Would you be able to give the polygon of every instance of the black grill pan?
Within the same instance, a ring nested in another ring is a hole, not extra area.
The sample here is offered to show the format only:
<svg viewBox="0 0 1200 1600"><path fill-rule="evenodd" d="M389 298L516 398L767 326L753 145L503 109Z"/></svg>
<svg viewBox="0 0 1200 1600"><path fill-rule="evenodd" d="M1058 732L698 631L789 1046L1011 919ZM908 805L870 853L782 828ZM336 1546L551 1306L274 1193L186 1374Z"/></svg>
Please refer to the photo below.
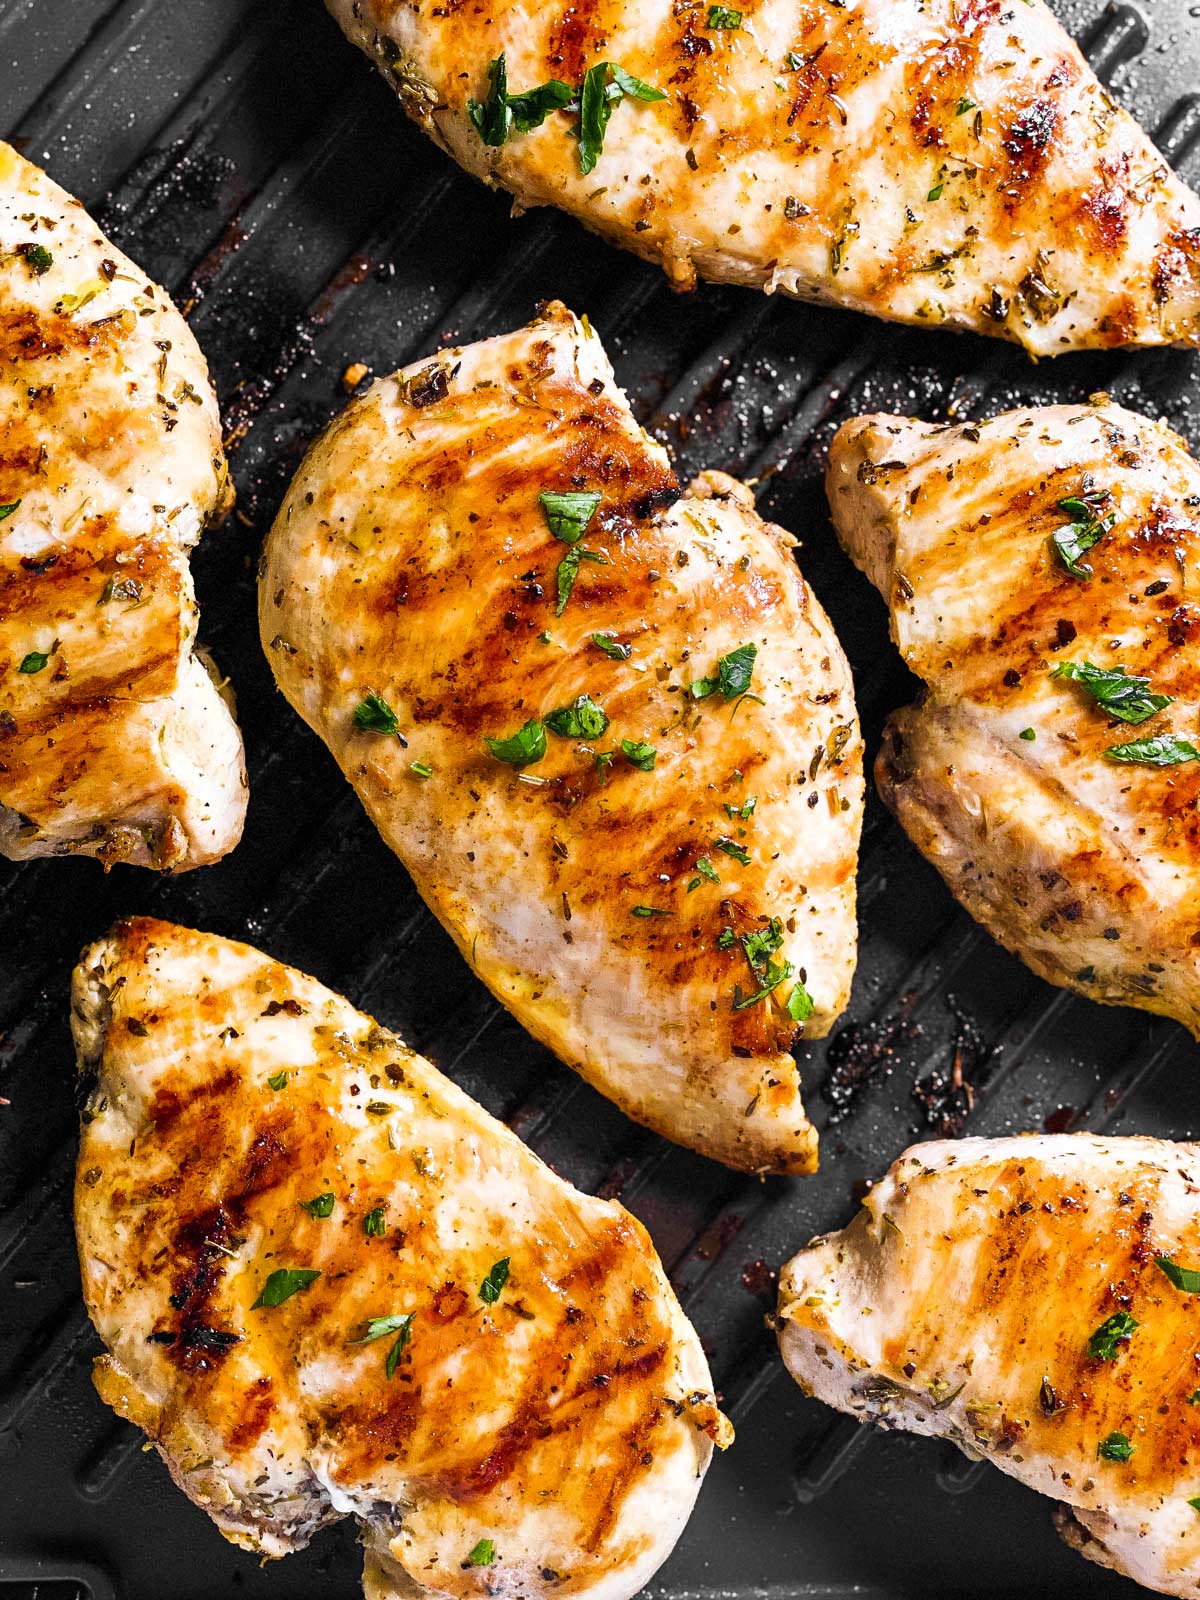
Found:
<svg viewBox="0 0 1200 1600"><path fill-rule="evenodd" d="M861 860L862 955L850 1014L835 1036L803 1051L807 1103L822 1132L822 1171L813 1179L756 1183L666 1144L634 1126L539 1048L475 981L372 828L328 755L278 697L257 643L253 573L260 542L307 440L344 402L339 378L352 361L384 373L451 340L477 339L518 325L549 295L591 314L643 421L671 446L682 474L712 465L758 480L760 508L803 538L802 564L848 646L870 752L886 715L914 689L888 643L883 603L836 549L820 487L826 447L837 422L860 409L907 409L931 418L985 416L1014 403L1075 400L1097 389L1170 422L1200 449L1200 359L1179 352L1074 355L1035 367L1018 351L977 338L899 329L728 288L675 297L658 274L550 212L510 219L507 202L464 177L427 143L313 0L0 0L0 129L91 207L123 248L173 290L205 347L226 411L240 511L202 546L195 563L205 637L237 688L253 786L245 841L223 864L171 881L79 860L0 867L0 1478L0 1600L350 1600L359 1593L359 1555L349 1527L321 1535L307 1553L265 1567L229 1546L90 1389L89 1361L99 1347L80 1304L68 1199L76 1132L66 990L76 952L121 913L151 913L251 941L324 979L405 1035L576 1184L622 1198L647 1224L706 1346L740 1439L713 1467L688 1533L650 1591L659 1600L921 1600L955 1596L1132 1597L1138 1590L1071 1555L1050 1530L1049 1503L936 1443L868 1433L798 1395L764 1326L776 1269L802 1240L850 1219L861 1180L879 1174L911 1139L934 1133L1090 1129L1189 1137L1200 1122L1200 1052L1177 1025L1094 1005L1044 985L978 931L873 799ZM1059 9L1097 70L1195 186L1200 184L1200 6L1193 0L1070 0Z"/></svg>

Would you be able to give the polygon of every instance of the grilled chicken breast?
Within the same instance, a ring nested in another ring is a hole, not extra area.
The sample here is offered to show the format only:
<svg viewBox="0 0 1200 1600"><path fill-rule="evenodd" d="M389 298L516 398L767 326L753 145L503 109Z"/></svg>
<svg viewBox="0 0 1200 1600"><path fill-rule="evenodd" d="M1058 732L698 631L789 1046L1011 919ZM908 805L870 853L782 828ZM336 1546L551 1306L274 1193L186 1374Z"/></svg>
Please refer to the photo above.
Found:
<svg viewBox="0 0 1200 1600"><path fill-rule="evenodd" d="M465 7L424 0L326 0L346 34L372 57L413 118L470 173L512 192L521 206L555 203L610 240L662 264L675 285L690 288L697 275L828 302L905 322L973 329L1015 340L1038 355L1097 345L1200 343L1200 199L1179 181L1139 127L1110 97L1044 4L979 0L752 0L736 9L665 0Z"/></svg>
<svg viewBox="0 0 1200 1600"><path fill-rule="evenodd" d="M815 1163L816 1136L804 1115L791 1045L799 1030L823 1035L846 1003L855 957L854 881L861 812L861 748L849 670L826 618L796 569L788 536L758 520L748 490L710 472L681 497L664 452L637 427L595 334L553 305L528 329L441 356L379 382L316 442L289 491L266 547L259 598L262 639L284 694L331 749L381 831L478 974L533 1033L638 1121L729 1164L751 1170L805 1171Z"/></svg>
<svg viewBox="0 0 1200 1600"><path fill-rule="evenodd" d="M1194 569L1200 552L1200 470L1177 435L1098 396L1092 405L1019 411L950 428L887 416L859 418L843 426L833 443L827 484L835 522L848 551L890 604L893 635L908 665L928 686L922 701L892 718L875 773L883 798L969 911L1042 976L1096 999L1172 1015L1200 1035L1200 939L1194 905L1200 889L1200 685Z"/></svg>
<svg viewBox="0 0 1200 1600"><path fill-rule="evenodd" d="M109 1352L96 1362L96 1385L108 1403L146 1430L179 1485L235 1543L273 1557L303 1547L320 1526L351 1513L363 1527L367 1597L577 1594L619 1600L638 1591L670 1551L690 1511L713 1446L732 1435L714 1402L705 1359L642 1226L618 1205L578 1194L421 1057L321 984L243 945L155 921L134 919L85 952L75 976L72 1018L82 1071L92 1080L79 1152L76 1221L86 1305Z"/></svg>
<svg viewBox="0 0 1200 1600"><path fill-rule="evenodd" d="M880 1426L944 1438L1060 1502L1055 1518L1065 1539L1089 1558L1167 1595L1195 1595L1200 1585L1200 1422L1197 1345L1200 1281L1200 1164L1197 1147L1150 1139L1042 1136L921 1143L906 1151L868 1195L857 1218L843 1232L815 1240L783 1270L778 1325L783 1359L806 1393Z"/></svg>
<svg viewBox="0 0 1200 1600"><path fill-rule="evenodd" d="M8 146L0 142L0 852L13 859L77 853L178 871L215 860L238 842L247 805L241 740L223 689L195 643L197 614L187 556L206 523L224 513L231 501L217 406L202 353L171 300L101 234L79 203Z"/></svg>

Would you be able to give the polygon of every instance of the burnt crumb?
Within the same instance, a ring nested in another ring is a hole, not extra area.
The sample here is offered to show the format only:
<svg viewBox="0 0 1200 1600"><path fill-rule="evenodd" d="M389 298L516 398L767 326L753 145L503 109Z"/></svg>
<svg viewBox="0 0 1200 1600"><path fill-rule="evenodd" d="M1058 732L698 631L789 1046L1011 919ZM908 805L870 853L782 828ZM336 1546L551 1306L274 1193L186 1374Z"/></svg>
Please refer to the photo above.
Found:
<svg viewBox="0 0 1200 1600"><path fill-rule="evenodd" d="M822 1096L832 1109L831 1122L837 1122L849 1115L860 1095L873 1084L889 1074L897 1063L902 1048L921 1038L921 1028L911 1020L911 1011L917 997L913 994L904 997L897 1015L883 1019L871 1019L863 1023L851 1023L839 1029L830 1042L826 1056L829 1071L821 1087Z"/></svg>
<svg viewBox="0 0 1200 1600"><path fill-rule="evenodd" d="M912 1095L921 1109L924 1126L940 1137L956 1137L961 1134L974 1107L976 1092L986 1084L994 1069L998 1048L987 1044L977 1026L959 1007L952 996L947 995L946 1002L954 1018L954 1038L948 1061L938 1065L928 1074L914 1082Z"/></svg>

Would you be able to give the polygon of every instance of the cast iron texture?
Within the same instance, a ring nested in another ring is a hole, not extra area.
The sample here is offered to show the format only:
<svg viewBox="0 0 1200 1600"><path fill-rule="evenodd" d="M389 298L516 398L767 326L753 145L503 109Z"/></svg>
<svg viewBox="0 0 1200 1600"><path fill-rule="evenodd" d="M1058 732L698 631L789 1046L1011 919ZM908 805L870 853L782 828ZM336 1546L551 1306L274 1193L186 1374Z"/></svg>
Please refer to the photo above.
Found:
<svg viewBox="0 0 1200 1600"><path fill-rule="evenodd" d="M6 1600L268 1600L348 1600L359 1593L359 1559L350 1525L318 1538L308 1553L265 1568L227 1545L92 1391L87 1373L98 1344L79 1301L68 1201L76 1132L66 995L77 951L121 913L148 912L248 940L322 978L402 1033L580 1186L620 1197L647 1223L712 1360L740 1439L713 1468L686 1538L652 1588L657 1597L1121 1596L1137 1591L1071 1555L1050 1530L1049 1503L938 1444L865 1432L798 1395L763 1324L777 1267L803 1240L850 1219L861 1180L879 1175L907 1142L930 1132L1105 1129L1187 1138L1200 1110L1196 1047L1176 1025L1099 1007L1045 986L976 929L874 800L861 854L861 965L848 1018L833 1038L803 1051L808 1106L824 1133L819 1177L760 1184L681 1151L635 1127L540 1049L476 982L373 830L327 754L277 695L257 643L253 575L260 541L307 440L344 404L340 375L355 360L384 373L449 341L474 340L521 324L541 298L558 295L597 324L641 418L672 447L682 474L713 465L758 480L761 510L802 537L801 563L847 644L872 754L884 716L914 690L889 643L883 604L836 549L820 485L825 451L836 423L861 409L913 410L929 418L985 416L1014 403L1078 399L1099 388L1171 422L1200 447L1197 359L1177 352L1069 357L1035 367L1013 349L972 337L904 330L729 288L675 297L658 274L547 212L510 220L506 201L468 180L422 138L314 0L0 0L0 128L91 208L122 246L175 293L204 345L224 404L240 501L238 515L203 543L195 564L205 638L237 689L252 778L246 839L225 863L172 881L79 860L0 868L0 1497L0 1592ZM1142 6L1071 0L1064 15L1097 69L1195 184L1200 178L1200 7L1188 0L1143 0Z"/></svg>

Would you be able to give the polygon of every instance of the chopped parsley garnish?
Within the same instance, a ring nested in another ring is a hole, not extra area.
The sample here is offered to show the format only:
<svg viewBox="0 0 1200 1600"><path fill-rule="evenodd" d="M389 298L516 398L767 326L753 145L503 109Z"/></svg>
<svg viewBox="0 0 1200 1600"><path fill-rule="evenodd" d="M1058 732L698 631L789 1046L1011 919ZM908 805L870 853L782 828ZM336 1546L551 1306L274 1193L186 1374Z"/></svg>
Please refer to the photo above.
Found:
<svg viewBox="0 0 1200 1600"><path fill-rule="evenodd" d="M669 916L673 914L668 910L644 905L639 905L632 908L632 915L642 919Z"/></svg>
<svg viewBox="0 0 1200 1600"><path fill-rule="evenodd" d="M310 1216L320 1219L326 1219L332 1214L335 1203L335 1195L331 1192L325 1192L311 1199L298 1201L300 1208L307 1212Z"/></svg>
<svg viewBox="0 0 1200 1600"><path fill-rule="evenodd" d="M704 699L718 692L727 700L733 700L748 692L752 680L758 647L751 642L738 647L727 655L718 659L712 676L692 682L689 691L693 699Z"/></svg>
<svg viewBox="0 0 1200 1600"><path fill-rule="evenodd" d="M786 1009L792 1020L802 1024L812 1016L815 1009L815 1003L803 982L797 980L786 1004Z"/></svg>
<svg viewBox="0 0 1200 1600"><path fill-rule="evenodd" d="M1189 1498L1187 1504L1199 1513L1200 1513L1200 1496Z"/></svg>
<svg viewBox="0 0 1200 1600"><path fill-rule="evenodd" d="M288 1080L288 1072L285 1070L281 1070L267 1078L268 1087L275 1091L279 1091L286 1087Z"/></svg>
<svg viewBox="0 0 1200 1600"><path fill-rule="evenodd" d="M1185 1293L1200 1294L1200 1271L1180 1266L1168 1256L1155 1256L1156 1264L1174 1286Z"/></svg>
<svg viewBox="0 0 1200 1600"><path fill-rule="evenodd" d="M422 780L426 780L432 777L433 773L433 768L426 763L419 761L413 761L410 766L410 770L415 777Z"/></svg>
<svg viewBox="0 0 1200 1600"><path fill-rule="evenodd" d="M584 534L601 502L601 493L591 491L558 493L544 490L538 497L549 529L555 538L568 545L574 546Z"/></svg>
<svg viewBox="0 0 1200 1600"><path fill-rule="evenodd" d="M742 15L741 11L728 7L716 5L709 5L707 24L708 29L715 31L735 31L741 28L742 22Z"/></svg>
<svg viewBox="0 0 1200 1600"><path fill-rule="evenodd" d="M509 1278L510 1266L510 1258L506 1257L495 1262L479 1286L479 1298L485 1303L491 1305L497 1302Z"/></svg>
<svg viewBox="0 0 1200 1600"><path fill-rule="evenodd" d="M48 664L50 657L48 653L32 651L24 656L18 668L18 672L22 674L35 674L41 672Z"/></svg>
<svg viewBox="0 0 1200 1600"><path fill-rule="evenodd" d="M1130 1460L1136 1448L1125 1434L1115 1430L1099 1443L1097 1450L1098 1458L1113 1462L1124 1463Z"/></svg>
<svg viewBox="0 0 1200 1600"><path fill-rule="evenodd" d="M936 202L942 197L945 187L944 182L939 182L927 192L927 202Z"/></svg>
<svg viewBox="0 0 1200 1600"><path fill-rule="evenodd" d="M354 721L359 730L384 735L393 735L399 732L399 721L395 713L385 699L375 691L370 691L355 710Z"/></svg>
<svg viewBox="0 0 1200 1600"><path fill-rule="evenodd" d="M1087 1346L1087 1354L1090 1359L1108 1361L1115 1360L1120 1351L1120 1346L1127 1343L1139 1324L1130 1313L1123 1311L1115 1314L1104 1322L1090 1337Z"/></svg>
<svg viewBox="0 0 1200 1600"><path fill-rule="evenodd" d="M23 500L19 499L13 502L4 504L0 504L0 521L6 520L9 517L21 506Z"/></svg>
<svg viewBox="0 0 1200 1600"><path fill-rule="evenodd" d="M657 749L644 742L621 739L620 744L621 750L630 764L639 770L646 772L653 770L656 762Z"/></svg>
<svg viewBox="0 0 1200 1600"><path fill-rule="evenodd" d="M393 1377L401 1355L412 1339L412 1324L416 1313L404 1313L369 1319L363 1336L350 1342L354 1344L368 1344L395 1333L397 1337L388 1352L385 1362L385 1374L389 1380Z"/></svg>
<svg viewBox="0 0 1200 1600"><path fill-rule="evenodd" d="M581 545L575 543L568 551L559 564L556 574L557 602L555 615L562 616L573 590L582 562L586 560L599 564L608 564L605 554L587 549Z"/></svg>
<svg viewBox="0 0 1200 1600"><path fill-rule="evenodd" d="M1200 759L1200 749L1179 735L1167 733L1111 747L1104 752L1105 758L1113 762L1163 767Z"/></svg>
<svg viewBox="0 0 1200 1600"><path fill-rule="evenodd" d="M559 737L591 739L602 737L609 725L609 719L602 707L588 696L583 694L572 705L550 712L544 719L545 726Z"/></svg>
<svg viewBox="0 0 1200 1600"><path fill-rule="evenodd" d="M494 1564L496 1558L494 1543L490 1538L481 1538L469 1553L467 1557L468 1564L475 1566L489 1566Z"/></svg>
<svg viewBox="0 0 1200 1600"><path fill-rule="evenodd" d="M1022 740L1028 742L1032 742L1036 740L1036 730L1031 727L1028 727L1020 731L1018 737Z"/></svg>
<svg viewBox="0 0 1200 1600"><path fill-rule="evenodd" d="M363 1232L368 1237L382 1237L386 1235L386 1224L384 1208L377 1205L367 1212L363 1220Z"/></svg>
<svg viewBox="0 0 1200 1600"><path fill-rule="evenodd" d="M1188 1405L1200 1405L1200 1389L1196 1389L1185 1398Z"/></svg>
<svg viewBox="0 0 1200 1600"><path fill-rule="evenodd" d="M1172 697L1149 692L1149 679L1129 673L1120 664L1106 670L1086 661L1080 663L1062 662L1052 670L1050 677L1078 682L1095 701L1114 717L1131 724L1139 724L1149 719L1173 703Z"/></svg>
<svg viewBox="0 0 1200 1600"><path fill-rule="evenodd" d="M757 803L757 796L750 796L740 807L726 802L723 808L730 820L747 820L754 814Z"/></svg>
<svg viewBox="0 0 1200 1600"><path fill-rule="evenodd" d="M960 116L976 109L975 103L965 96L959 99L956 110L956 116Z"/></svg>
<svg viewBox="0 0 1200 1600"><path fill-rule="evenodd" d="M610 751L596 752L595 759L595 768L600 785L604 786L607 780L608 769L615 758L614 753Z"/></svg>
<svg viewBox="0 0 1200 1600"><path fill-rule="evenodd" d="M628 660L632 653L631 645L622 644L611 635L602 633L592 633L591 641L604 655L614 660Z"/></svg>
<svg viewBox="0 0 1200 1600"><path fill-rule="evenodd" d="M727 837L723 837L714 841L714 848L728 855L744 866L750 865L751 858L747 851L733 840Z"/></svg>
<svg viewBox="0 0 1200 1600"><path fill-rule="evenodd" d="M702 856L696 860L696 871L704 878L713 883L719 884L721 880L719 874L708 857Z"/></svg>
<svg viewBox="0 0 1200 1600"><path fill-rule="evenodd" d="M562 80L552 79L531 90L513 96L508 93L506 58L502 55L488 64L488 91L484 103L468 100L467 115L484 144L494 147L504 146L514 130L524 135L541 126L552 112L560 110L578 114L579 166L584 175L592 171L602 151L607 128L612 112L626 97L649 103L666 99L666 94L613 63L599 63L588 71L578 92Z"/></svg>
<svg viewBox="0 0 1200 1600"><path fill-rule="evenodd" d="M718 949L725 950L731 948L736 942L736 937L732 927L725 927L721 931L716 941L716 945Z"/></svg>
<svg viewBox="0 0 1200 1600"><path fill-rule="evenodd" d="M250 1309L275 1308L299 1292L307 1290L321 1275L320 1270L280 1268L274 1271L267 1278L259 1296Z"/></svg>
<svg viewBox="0 0 1200 1600"><path fill-rule="evenodd" d="M1077 578L1088 580L1092 577L1092 567L1080 561L1081 556L1099 542L1116 523L1116 512L1107 510L1112 498L1107 490L1096 490L1085 487L1081 495L1068 497L1058 502L1058 509L1074 520L1052 533L1052 540L1067 571Z"/></svg>
<svg viewBox="0 0 1200 1600"><path fill-rule="evenodd" d="M538 762L544 758L547 749L545 728L539 719L531 719L516 733L504 739L486 738L485 743L490 754L497 760L514 767L519 768Z"/></svg>
<svg viewBox="0 0 1200 1600"><path fill-rule="evenodd" d="M758 987L751 994L743 996L740 985L734 985L733 1011L746 1010L764 1000L789 979L795 977L795 967L785 959L777 963L773 958L783 944L783 925L779 918L772 918L767 927L741 936L740 943ZM814 1013L814 1003L803 982L797 979L784 1008L793 1021L803 1023ZM730 949L736 941L732 928L725 928L717 940L718 949Z"/></svg>
<svg viewBox="0 0 1200 1600"><path fill-rule="evenodd" d="M761 987L749 995L743 997L740 986L735 986L733 1010L739 1011L751 1008L766 998L794 973L794 968L786 960L779 964L769 961L760 976Z"/></svg>
<svg viewBox="0 0 1200 1600"><path fill-rule="evenodd" d="M53 262L52 253L44 246L38 243L30 243L17 248L32 276L40 276L49 270Z"/></svg>

